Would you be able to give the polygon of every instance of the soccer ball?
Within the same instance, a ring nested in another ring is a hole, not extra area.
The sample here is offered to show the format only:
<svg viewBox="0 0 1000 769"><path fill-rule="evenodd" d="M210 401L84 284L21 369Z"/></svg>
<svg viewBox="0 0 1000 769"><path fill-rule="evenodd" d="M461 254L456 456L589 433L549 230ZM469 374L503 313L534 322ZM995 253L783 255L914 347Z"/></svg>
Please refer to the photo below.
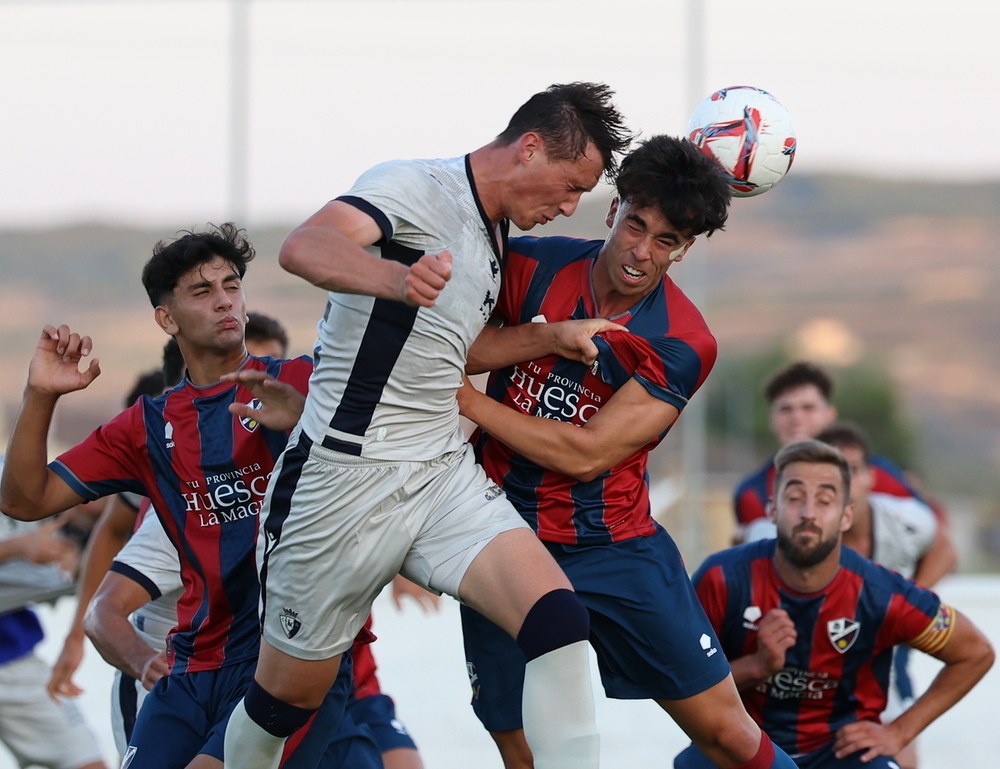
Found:
<svg viewBox="0 0 1000 769"><path fill-rule="evenodd" d="M764 193L779 183L791 166L796 149L795 129L789 113L769 92L748 85L719 89L701 103L690 118L686 131L688 138L707 155L715 159L726 171L734 197L748 197Z"/></svg>

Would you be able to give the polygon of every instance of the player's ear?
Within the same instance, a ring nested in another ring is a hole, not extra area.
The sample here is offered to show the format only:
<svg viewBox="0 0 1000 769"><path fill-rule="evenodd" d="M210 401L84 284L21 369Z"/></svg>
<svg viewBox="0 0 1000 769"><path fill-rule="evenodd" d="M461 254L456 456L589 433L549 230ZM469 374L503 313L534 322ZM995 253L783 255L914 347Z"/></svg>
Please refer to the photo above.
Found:
<svg viewBox="0 0 1000 769"><path fill-rule="evenodd" d="M531 162L536 159L540 159L544 152L544 140L537 132L527 132L521 136L517 143L518 151L518 160L523 163Z"/></svg>
<svg viewBox="0 0 1000 769"><path fill-rule="evenodd" d="M775 502L773 496L769 497L765 507L767 517L771 522L776 524L776 514L777 514Z"/></svg>
<svg viewBox="0 0 1000 769"><path fill-rule="evenodd" d="M679 262L683 259L691 245L695 242L696 238L692 237L682 246L675 251L671 252L670 259L671 262Z"/></svg>
<svg viewBox="0 0 1000 769"><path fill-rule="evenodd" d="M850 529L853 522L854 507L853 503L848 503L845 507L843 512L839 529L841 533L848 531Z"/></svg>
<svg viewBox="0 0 1000 769"><path fill-rule="evenodd" d="M618 196L612 199L610 206L609 212L606 218L606 224L610 229L614 226L615 217L618 211L620 203Z"/></svg>
<svg viewBox="0 0 1000 769"><path fill-rule="evenodd" d="M179 329L173 318L169 307L165 305L158 305L154 310L154 318L158 326L171 336L175 336Z"/></svg>

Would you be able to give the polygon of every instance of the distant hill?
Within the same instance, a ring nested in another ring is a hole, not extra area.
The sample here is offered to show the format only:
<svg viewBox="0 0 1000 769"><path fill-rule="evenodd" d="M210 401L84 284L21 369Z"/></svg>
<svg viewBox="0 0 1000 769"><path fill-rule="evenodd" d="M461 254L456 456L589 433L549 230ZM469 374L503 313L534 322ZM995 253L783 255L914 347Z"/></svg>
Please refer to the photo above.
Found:
<svg viewBox="0 0 1000 769"><path fill-rule="evenodd" d="M900 388L922 441L924 467L935 488L1000 494L1000 343L1000 317L995 298L1000 289L1000 183L899 182L830 175L793 175L761 198L734 200L729 226L705 244L701 243L671 273L682 286L691 287L696 259L707 265L705 312L719 340L721 358L783 344L815 318L831 318L845 325L863 344L866 355L888 367ZM71 439L99 413L110 414L136 371L155 365L164 336L154 325L138 280L141 267L157 239L174 237L176 229L146 229L90 224L43 230L0 230L0 350L8 364L0 376L0 398L9 412L19 400L26 364L41 325L65 320L92 330L106 373L91 393L76 399L77 420L64 417L64 439ZM324 299L321 292L282 272L276 262L277 249L293 223L249 227L258 254L246 282L252 309L273 313L288 324L296 352L308 351ZM606 192L585 197L576 216L540 227L537 233L602 238L609 197Z"/></svg>

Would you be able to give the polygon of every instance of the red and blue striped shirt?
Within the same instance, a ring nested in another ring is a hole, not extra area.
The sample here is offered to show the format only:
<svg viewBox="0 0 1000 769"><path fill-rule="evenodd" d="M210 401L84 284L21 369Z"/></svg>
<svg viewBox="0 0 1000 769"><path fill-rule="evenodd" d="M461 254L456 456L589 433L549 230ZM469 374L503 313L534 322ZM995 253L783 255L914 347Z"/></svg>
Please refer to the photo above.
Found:
<svg viewBox="0 0 1000 769"><path fill-rule="evenodd" d="M848 547L841 547L840 569L826 588L811 594L798 593L783 584L774 566L776 541L770 538L710 555L693 578L697 593L730 661L757 651L757 621L773 608L785 609L796 626L796 642L786 653L783 669L764 682L740 692L748 712L776 743L792 756L811 752L832 742L838 729L848 723L863 720L878 721L887 700L893 646L904 643L932 654L944 647L954 627L954 612L933 593L865 559Z"/></svg>
<svg viewBox="0 0 1000 769"><path fill-rule="evenodd" d="M630 332L608 332L594 338L600 354L594 367L554 355L505 368L492 374L486 391L491 397L527 414L583 426L626 382L635 379L653 396L682 409L707 376L715 361L717 346L699 311L666 275L661 282L626 313L611 320L627 327ZM542 540L567 544L602 544L654 533L648 495L647 454L667 432L594 480L585 482L542 468L481 431L474 439L481 463ZM541 316L548 322L599 317L591 283L591 270L604 241L585 241L559 237L537 238L512 238L495 314L511 325L531 322Z"/></svg>
<svg viewBox="0 0 1000 769"><path fill-rule="evenodd" d="M79 495L90 500L125 490L148 496L179 556L184 592L178 603L178 624L167 640L172 672L211 670L257 657L259 649L259 583L255 557L258 516L272 469L288 438L286 433L265 428L257 422L230 414L228 405L253 400L249 390L231 383L218 383L199 388L187 380L155 399L145 396L49 465ZM305 394L313 365L307 357L286 361L250 357L243 368L265 371Z"/></svg>

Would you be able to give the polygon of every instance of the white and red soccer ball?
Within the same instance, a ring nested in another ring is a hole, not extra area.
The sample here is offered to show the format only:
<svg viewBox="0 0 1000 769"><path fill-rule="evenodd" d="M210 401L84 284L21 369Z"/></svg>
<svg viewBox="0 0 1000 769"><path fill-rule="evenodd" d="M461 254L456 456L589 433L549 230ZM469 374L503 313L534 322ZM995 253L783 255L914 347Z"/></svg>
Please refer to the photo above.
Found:
<svg viewBox="0 0 1000 769"><path fill-rule="evenodd" d="M796 133L790 114L772 95L761 89L748 86L737 86L718 90L700 103L690 118L686 133L688 138L707 155L714 158L727 173L734 196L747 197L761 194L778 184L790 168L796 151Z"/></svg>

